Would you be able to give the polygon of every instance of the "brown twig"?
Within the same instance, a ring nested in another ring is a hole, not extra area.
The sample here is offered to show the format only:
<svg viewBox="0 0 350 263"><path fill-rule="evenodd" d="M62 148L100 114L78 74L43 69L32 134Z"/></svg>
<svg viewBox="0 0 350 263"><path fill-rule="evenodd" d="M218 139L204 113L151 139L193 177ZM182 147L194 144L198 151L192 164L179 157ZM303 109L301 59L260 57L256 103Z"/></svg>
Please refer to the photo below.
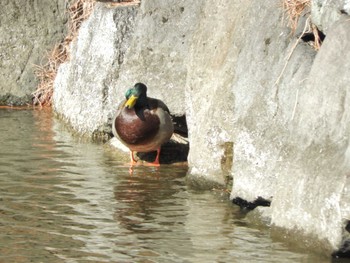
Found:
<svg viewBox="0 0 350 263"><path fill-rule="evenodd" d="M280 74L274 84L274 86L277 86L279 82L285 71L289 61L294 51L302 37L307 31L307 30L309 26L309 21L310 17L306 20L304 28L302 33L299 37L295 42L288 55L286 59L286 61L282 70Z"/></svg>
<svg viewBox="0 0 350 263"><path fill-rule="evenodd" d="M313 46L315 50L319 50L321 46L322 42L321 38L320 37L319 32L317 28L314 24L311 25L313 36L314 34L314 41L312 45Z"/></svg>

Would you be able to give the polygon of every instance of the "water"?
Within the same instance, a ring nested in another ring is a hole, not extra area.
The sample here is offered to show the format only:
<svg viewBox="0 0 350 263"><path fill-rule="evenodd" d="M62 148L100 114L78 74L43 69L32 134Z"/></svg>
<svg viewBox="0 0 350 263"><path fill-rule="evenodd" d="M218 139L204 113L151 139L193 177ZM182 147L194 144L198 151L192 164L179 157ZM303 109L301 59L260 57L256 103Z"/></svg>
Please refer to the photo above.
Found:
<svg viewBox="0 0 350 263"><path fill-rule="evenodd" d="M269 228L251 226L243 213L228 201L226 194L220 191L202 191L190 188L186 183L185 177L187 170L185 166L166 165L159 168L143 167L135 167L131 172L127 163L129 157L110 150L106 146L82 141L72 135L47 111L36 111L0 110L0 262L255 262L330 262L330 259L305 251L290 247L286 243L272 239Z"/></svg>

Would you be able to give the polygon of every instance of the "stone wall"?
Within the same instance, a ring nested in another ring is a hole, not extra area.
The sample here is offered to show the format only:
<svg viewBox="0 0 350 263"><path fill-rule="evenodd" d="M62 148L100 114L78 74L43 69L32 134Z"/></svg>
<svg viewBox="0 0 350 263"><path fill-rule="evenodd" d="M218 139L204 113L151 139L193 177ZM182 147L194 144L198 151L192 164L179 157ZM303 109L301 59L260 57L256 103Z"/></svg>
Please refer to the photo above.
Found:
<svg viewBox="0 0 350 263"><path fill-rule="evenodd" d="M349 238L345 227L350 219L349 206L349 149L349 113L349 54L349 5L341 1L314 1L312 7L312 20L327 37L318 53L310 44L302 41L296 44L307 19L307 14L301 19L295 36L283 22L283 12L278 1L237 0L233 1L211 0L191 2L185 1L144 0L140 7L113 8L103 3L97 4L94 13L83 25L76 41L72 45L73 56L71 60L61 66L55 82L54 105L56 112L62 116L79 132L91 135L97 132L107 131L117 104L123 97L125 90L136 82L145 82L149 87L149 95L165 100L174 115L186 115L189 132L190 150L188 158L189 168L189 178L203 178L223 184L227 176L233 176L232 200L243 200L245 204L271 203L269 210L272 224L318 237L329 251L336 251Z"/></svg>
<svg viewBox="0 0 350 263"><path fill-rule="evenodd" d="M108 127L118 104L124 97L125 91L137 82L144 82L149 88L149 96L157 97L165 101L174 116L180 116L185 114L185 87L187 70L184 61L189 53L189 41L192 36L193 26L201 4L189 5L184 1L144 1L141 6L128 6L118 7L103 3L97 3L95 10L88 20L81 27L78 38L71 46L72 54L76 54L71 60L61 65L55 81L54 98L53 105L56 111L66 119L79 133L90 134L108 131Z"/></svg>
<svg viewBox="0 0 350 263"><path fill-rule="evenodd" d="M42 62L45 55L52 47L64 37L64 31L66 19L65 8L65 1L59 0L35 0L31 1L13 0L5 0L1 2L1 23L0 32L1 36L0 45L0 66L1 70L0 77L0 105L16 105L20 104L31 103L31 93L37 88L37 81L34 74L34 65L38 65Z"/></svg>
<svg viewBox="0 0 350 263"><path fill-rule="evenodd" d="M350 21L348 17L333 24L329 29L325 40L313 63L304 85L298 89L298 93L296 97L296 106L295 115L289 126L289 136L284 144L286 148L281 156L280 175L277 180L272 205L272 223L291 229L302 229L309 233L316 234L320 239L327 240L333 249L339 247L343 239L348 238L349 234L345 229L350 220L350 195L349 186L350 159L349 152L350 116L349 112L350 102L349 89L350 73Z"/></svg>
<svg viewBox="0 0 350 263"><path fill-rule="evenodd" d="M125 53L130 45L130 37L133 32L135 19L137 12L136 7L131 7L113 8L101 3L97 3L94 11L86 22L82 24L77 39L71 43L70 48L71 56L70 60L60 65L54 85L53 106L56 112L71 124L76 131L91 135L92 133L104 128L112 113L112 109L108 107L109 101L113 99L111 95L116 87L111 85L112 80L118 77L125 58ZM116 96L115 100L119 100Z"/></svg>

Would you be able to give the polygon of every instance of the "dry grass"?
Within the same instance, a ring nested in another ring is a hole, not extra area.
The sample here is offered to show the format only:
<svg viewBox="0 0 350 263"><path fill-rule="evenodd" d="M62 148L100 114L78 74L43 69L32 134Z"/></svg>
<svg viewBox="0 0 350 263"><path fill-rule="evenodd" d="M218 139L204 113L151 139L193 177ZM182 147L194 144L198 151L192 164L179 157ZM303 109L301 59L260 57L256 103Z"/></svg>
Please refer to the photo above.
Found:
<svg viewBox="0 0 350 263"><path fill-rule="evenodd" d="M297 38L288 55L285 63L277 79L274 84L274 86L278 86L279 83L288 65L290 59L297 46L302 39L305 34L312 33L314 37L314 41L313 41L312 45L315 50L319 50L322 42L317 28L311 21L311 15L309 14L305 21L304 28L302 32L298 38ZM289 21L288 24L291 28L293 35L297 28L299 21L301 15L303 15L305 8L309 8L311 4L311 0L283 0L283 7L287 16ZM296 101L293 111L292 116L292 120L294 117L297 103ZM278 94L278 87L275 93ZM297 98L298 96L298 90L297 92Z"/></svg>
<svg viewBox="0 0 350 263"><path fill-rule="evenodd" d="M96 0L76 0L69 6L68 11L68 27L67 31L68 33L64 40L59 44L54 47L52 51L47 54L47 63L43 65L35 65L35 73L39 81L37 89L33 94L33 104L43 106L50 106L52 98L54 80L56 76L59 65L63 63L69 59L69 47L70 43L74 40L77 34L82 22L88 18L92 11Z"/></svg>
<svg viewBox="0 0 350 263"><path fill-rule="evenodd" d="M294 33L298 25L299 19L300 17L303 13L305 9L311 6L311 0L283 0L283 8L286 14L288 21L288 26L291 28L293 33Z"/></svg>
<svg viewBox="0 0 350 263"><path fill-rule="evenodd" d="M67 37L69 41L71 41L75 38L80 27L82 22L87 19L90 15L93 9L95 4L95 0L77 0L68 8L69 16L68 31L68 35L66 38L67 40Z"/></svg>
<svg viewBox="0 0 350 263"><path fill-rule="evenodd" d="M70 59L69 58L69 45L76 37L82 22L88 18L93 10L96 0L65 0L67 5L70 1L72 3L68 8L68 22L67 35L62 42L54 47L52 51L46 55L47 63L43 65L35 65L35 69L34 71L39 81L37 89L33 94L33 104L43 106L51 106L54 80L56 76L59 65ZM140 0L125 0L115 4L117 5L131 5L140 4ZM107 0L102 1L112 4L114 3Z"/></svg>
<svg viewBox="0 0 350 263"><path fill-rule="evenodd" d="M33 94L34 98L33 99L33 104L42 106L47 105L45 106L50 106L53 92L53 88L54 80L56 76L59 65L67 60L69 55L68 50L68 46L62 43L55 46L51 52L47 55L48 61L45 65L35 65L35 72L37 79L38 77L39 83L37 89Z"/></svg>
<svg viewBox="0 0 350 263"><path fill-rule="evenodd" d="M298 26L299 20L302 15L305 14L305 10L310 8L311 6L311 0L282 0L283 8L285 13L288 20L288 25L291 29L293 34L294 34ZM304 26L308 28L305 32L305 28L303 34L305 34L312 33L314 36L314 40L312 44L315 50L319 50L322 41L319 35L319 32L317 28L313 23L312 25L311 19L307 19L306 22L308 24ZM310 14L307 15L310 17Z"/></svg>
<svg viewBox="0 0 350 263"><path fill-rule="evenodd" d="M318 51L320 49L322 42L321 38L319 34L318 28L313 24L311 24L312 33L313 33L315 40L312 45L314 48L314 49Z"/></svg>

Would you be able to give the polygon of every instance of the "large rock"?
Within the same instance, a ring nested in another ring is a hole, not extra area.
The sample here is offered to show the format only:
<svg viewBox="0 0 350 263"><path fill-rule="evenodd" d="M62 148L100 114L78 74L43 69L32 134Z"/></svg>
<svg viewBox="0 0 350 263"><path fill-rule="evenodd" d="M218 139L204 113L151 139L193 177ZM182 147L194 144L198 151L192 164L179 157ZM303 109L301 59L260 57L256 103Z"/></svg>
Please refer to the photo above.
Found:
<svg viewBox="0 0 350 263"><path fill-rule="evenodd" d="M293 116L296 95L311 66L315 53L306 43L298 45L289 61L285 60L298 39L290 37L290 31L281 23L283 11L275 8L268 2L260 2L252 9L252 1L206 1L197 22L197 29L192 41L191 50L187 63L188 69L186 88L187 117L189 129L190 150L189 157L190 173L194 175L204 175L209 179L223 183L226 176L231 174L232 157L234 180L232 194L233 199L237 197L253 203L258 197L270 200L274 193L279 168L279 157L284 142L288 136L287 127ZM286 69L282 71L287 63Z"/></svg>
<svg viewBox="0 0 350 263"><path fill-rule="evenodd" d="M189 130L190 151L188 158L190 168L189 176L198 177L204 177L212 181L224 184L226 177L230 175L232 163L233 143L233 127L232 123L234 103L235 99L232 92L232 86L236 79L234 72L235 62L237 55L237 50L234 46L235 40L235 34L241 18L240 14L249 4L243 1L230 2L226 1L204 1L201 7L201 14L195 22L196 29L191 42L191 48L186 63L188 72L186 86L186 111Z"/></svg>
<svg viewBox="0 0 350 263"><path fill-rule="evenodd" d="M66 19L65 8L65 1L59 0L36 0L32 1L12 0L6 0L1 2L1 22L0 33L1 37L0 44L0 66L1 70L0 77L0 104L23 104L31 101L31 93L36 89L37 83L34 73L34 64L38 65L42 62L45 55L52 47L64 37L63 31L64 31Z"/></svg>
<svg viewBox="0 0 350 263"><path fill-rule="evenodd" d="M318 28L320 30L325 34L328 34L329 28L345 14L350 15L350 2L346 0L337 0L333 1L321 0L311 0L311 15L312 21Z"/></svg>
<svg viewBox="0 0 350 263"><path fill-rule="evenodd" d="M283 165L280 173L285 176L279 176L272 204L272 223L290 229L297 229L316 236L321 240L327 240L331 249L336 249L349 237L349 233L345 229L350 219L350 149L349 145L350 123L350 84L350 23L346 18L331 27L325 41L316 57L304 86L299 88L295 117L290 124L290 135L281 160Z"/></svg>
<svg viewBox="0 0 350 263"><path fill-rule="evenodd" d="M139 13L136 22L135 31L122 67L118 75L111 84L113 88L110 95L109 110L114 110L118 102L123 99L126 89L132 86L137 82L143 82L149 87L148 94L151 97L157 97L165 102L173 115L181 116L185 114L185 88L187 72L185 61L190 52L189 48L189 44L194 32L195 26L203 0L197 1L191 4L184 0L157 0L147 1L141 1Z"/></svg>
<svg viewBox="0 0 350 263"><path fill-rule="evenodd" d="M120 68L123 63L126 50L130 47L130 37L134 28L134 22L137 11L136 6L117 8L110 8L106 5L101 3L97 3L93 12L87 21L84 22L80 28L78 37L71 44L70 49L71 55L70 60L60 65L54 84L53 105L56 112L62 116L72 125L74 129L81 133L86 133L90 135L95 131L104 126L107 121L105 108L110 97L111 90L116 88L110 86L111 79L118 77Z"/></svg>
<svg viewBox="0 0 350 263"><path fill-rule="evenodd" d="M191 5L184 1L142 1L141 7L133 6L124 7L118 6L112 7L99 2L88 20L83 23L76 41L71 46L73 56L70 60L60 66L55 83L53 103L56 111L66 119L77 130L82 133L92 134L102 132L106 132L111 124L111 119L119 103L124 97L125 91L137 82L144 82L149 88L149 95L163 100L168 106L173 115L180 116L185 115L185 106L183 102L185 98L185 86L187 71L184 61L188 54L189 41L191 37L200 2Z"/></svg>
<svg viewBox="0 0 350 263"><path fill-rule="evenodd" d="M349 20L345 21L341 29L331 28L327 37L336 39L330 44L325 43L315 61L316 52L306 43L300 42L296 47L297 37L291 37L289 30L281 23L283 11L272 7L270 2L257 2L252 9L252 1L237 1L230 3L223 1L208 1L204 5L187 64L188 70L186 90L190 148L189 161L191 173L200 174L217 181L223 180L224 171L222 167L230 152L224 149L233 141L233 185L231 198L257 204L262 200L265 205L272 201L272 222L277 225L312 235L323 241L323 245L330 251L338 249L347 238L345 227L348 223L348 182L345 177L349 172L348 159L348 117L347 110L348 56L348 45L350 41L346 37L345 27L349 25ZM222 22L222 17L229 17L228 14L240 14L238 20L234 15ZM328 60L322 56L323 52L328 52Z"/></svg>
<svg viewBox="0 0 350 263"><path fill-rule="evenodd" d="M239 25L235 35L234 47L238 50L235 62L234 74L236 78L233 84L232 89L234 100L233 126L234 130L234 161L233 170L234 182L231 196L233 199L238 197L247 201L253 202L260 198L271 201L276 189L276 179L280 176L289 176L280 172L284 165L281 155L285 150L286 145L288 145L289 127L294 117L294 108L299 90L304 84L316 52L309 46L302 42L295 47L297 39L291 36L290 31L281 23L283 14L281 9L272 8L271 3L265 2L259 2L259 8L251 8L247 6L243 13L245 14L239 21ZM289 60L286 58L293 52Z"/></svg>

